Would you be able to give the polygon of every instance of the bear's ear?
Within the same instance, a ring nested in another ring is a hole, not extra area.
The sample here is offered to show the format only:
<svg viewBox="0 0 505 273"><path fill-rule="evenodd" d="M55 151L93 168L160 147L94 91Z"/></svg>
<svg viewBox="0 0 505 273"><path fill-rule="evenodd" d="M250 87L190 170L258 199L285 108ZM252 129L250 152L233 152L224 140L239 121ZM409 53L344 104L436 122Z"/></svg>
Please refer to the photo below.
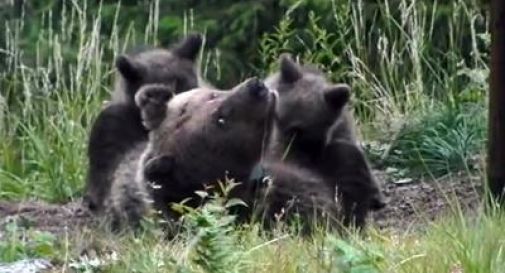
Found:
<svg viewBox="0 0 505 273"><path fill-rule="evenodd" d="M340 109L349 101L351 89L349 85L345 84L336 84L329 87L324 90L324 95L325 99L333 109Z"/></svg>
<svg viewBox="0 0 505 273"><path fill-rule="evenodd" d="M143 72L143 70L142 65L137 62L129 57L125 55L121 55L116 58L115 65L118 70L120 73L126 80L131 81L138 81L142 78Z"/></svg>
<svg viewBox="0 0 505 273"><path fill-rule="evenodd" d="M188 36L172 49L173 53L179 57L193 61L195 60L199 52L202 45L203 39L201 34L193 33L195 34L189 34Z"/></svg>
<svg viewBox="0 0 505 273"><path fill-rule="evenodd" d="M166 179L171 175L175 165L175 161L173 156L167 155L157 156L150 159L144 164L144 168L143 173L146 180L150 182L157 182Z"/></svg>
<svg viewBox="0 0 505 273"><path fill-rule="evenodd" d="M286 53L285 53L280 56L280 73L281 81L288 83L292 83L296 81L302 77L302 72L300 67L297 63L292 60L290 55Z"/></svg>

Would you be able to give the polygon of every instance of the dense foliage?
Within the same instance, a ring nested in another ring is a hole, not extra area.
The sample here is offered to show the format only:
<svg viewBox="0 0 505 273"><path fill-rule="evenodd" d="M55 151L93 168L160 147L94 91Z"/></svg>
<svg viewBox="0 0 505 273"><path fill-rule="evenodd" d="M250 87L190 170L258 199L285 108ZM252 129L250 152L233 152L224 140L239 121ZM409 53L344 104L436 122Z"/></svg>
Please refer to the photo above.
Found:
<svg viewBox="0 0 505 273"><path fill-rule="evenodd" d="M289 17L289 22L284 22L288 32L283 33L280 50L287 50L301 54L312 54L317 51L323 51L311 60L325 65L334 72L344 71L344 65L350 65L337 56L343 55L351 39L359 34L366 42L363 49L370 63L380 67L380 44L387 41L380 40L383 34L396 36L409 35L407 20L416 18L405 18L405 9L412 9L414 4L420 12L427 12L424 22L413 22L429 29L428 35L433 36L431 45L422 50L430 51L428 55L446 65L452 64L451 58L463 56L465 62L471 62L471 55L477 49L482 49L482 44L473 45L471 36L485 30L486 16L482 11L486 8L475 0L459 1L410 1L400 0L386 1L386 6L375 0L350 1L346 0L252 0L237 1L231 0L207 1L185 0L127 0L123 1L107 0L103 1L83 1L82 8L88 8L87 14L90 20L97 16L101 17L100 24L101 36L110 37L113 32L124 33L132 29L139 33L155 31L156 37L145 38L139 35L132 40L131 46L143 43L167 45L188 31L197 31L205 33L208 52L205 59L208 77L219 86L231 86L245 76L255 73L265 73L265 67L272 61L273 54L267 58L259 51L262 36L277 32L280 22ZM71 9L81 1L57 0L15 0L13 7L4 3L0 15L3 20L12 21L23 16L31 19L21 35L21 42L28 47L25 53L34 59L36 41L42 38L39 35L42 29L64 27L59 15L63 9ZM352 6L360 6L361 15L352 14ZM73 45L68 45L68 55L77 54ZM459 49L460 53L447 54L449 49ZM1 28L0 39L5 37L4 32L10 29ZM352 16L360 16L360 22L352 22ZM364 29L358 29L350 23L360 23ZM50 20L39 20L48 15L49 11L52 15ZM390 22L392 16L399 25L394 26ZM466 15L472 16L471 21L467 21ZM453 31L453 36L446 35Z"/></svg>

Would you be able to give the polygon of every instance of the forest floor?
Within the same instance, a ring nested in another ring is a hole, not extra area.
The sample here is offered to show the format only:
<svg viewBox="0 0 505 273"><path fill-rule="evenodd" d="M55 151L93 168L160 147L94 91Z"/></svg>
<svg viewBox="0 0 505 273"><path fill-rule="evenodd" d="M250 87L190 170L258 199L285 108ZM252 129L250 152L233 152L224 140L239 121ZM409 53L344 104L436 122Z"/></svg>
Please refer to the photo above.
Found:
<svg viewBox="0 0 505 273"><path fill-rule="evenodd" d="M501 218L478 218L482 177L465 174L456 174L437 179L397 179L379 170L376 174L384 183L383 191L389 202L386 208L371 215L369 236L360 240L351 239L350 244L337 240L322 240L320 236L307 241L281 233L274 239L254 235L254 229L232 245L220 245L219 251L240 251L245 247L248 259L262 263L250 262L251 272L321 272L325 267L312 251L325 242L335 245L339 250L330 258L347 260L352 271L341 271L340 265L337 272L353 272L354 268L366 267L369 272L462 272L462 264L489 268L489 272L498 272L492 268L502 268L501 256L492 254L502 247L503 239L496 238L496 232L502 228ZM54 272L180 272L173 268L173 261L188 260L187 256L195 240L192 236L166 244L159 240L164 237L155 228L146 234L160 234L160 236L115 236L107 232L97 232L95 220L89 212L81 206L81 199L64 204L52 204L39 201L24 201L16 202L0 201L0 256L5 260L0 262L0 273ZM451 215L461 215L460 219L475 219L478 224L474 229L451 224L447 220L445 225L432 225L439 219L455 219ZM299 271L304 266L302 261L309 263L311 270ZM192 260L187 266L194 268L196 262ZM463 245L465 252L456 251ZM378 245L382 251L375 255ZM254 249L263 248L255 255ZM188 272L214 272L197 270ZM446 247L452 250L445 255ZM148 253L157 253L161 256L153 256ZM491 262L478 264L483 260ZM241 234L240 230L233 235Z"/></svg>
<svg viewBox="0 0 505 273"><path fill-rule="evenodd" d="M480 176L470 176L466 173L447 176L436 180L430 179L413 179L405 183L395 183L395 179L382 172L377 172L378 177L384 182L383 191L388 200L386 208L372 214L370 224L382 230L397 231L403 232L407 230L422 228L422 223L434 220L448 212L472 212L480 205L482 186ZM0 227L14 220L20 225L50 232L57 235L70 231L75 231L92 222L90 213L81 206L81 201L77 200L64 204L51 204L40 201L30 201L16 202L0 201Z"/></svg>

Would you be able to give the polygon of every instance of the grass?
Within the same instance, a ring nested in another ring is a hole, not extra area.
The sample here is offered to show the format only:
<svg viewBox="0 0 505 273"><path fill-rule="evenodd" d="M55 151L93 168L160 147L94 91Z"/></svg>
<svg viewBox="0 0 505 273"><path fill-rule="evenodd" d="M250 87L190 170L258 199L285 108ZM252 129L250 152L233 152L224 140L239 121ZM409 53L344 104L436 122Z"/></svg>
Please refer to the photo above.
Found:
<svg viewBox="0 0 505 273"><path fill-rule="evenodd" d="M55 272L243 272L361 272L365 273L386 272L501 272L505 265L505 236L501 231L505 221L503 214L496 211L477 214L473 217L467 217L457 209L436 222L423 221L424 231L386 233L371 228L364 237L351 233L344 238L318 229L313 237L302 237L281 227L266 235L257 225L248 225L237 228L233 226L233 219L225 213L223 204L214 202L209 205L189 213L183 230L177 238L168 241L160 230L152 226L136 236L127 233L119 235L93 229L79 228L77 232L67 234L56 240L54 236L16 226L15 222L9 225L0 246L1 259L5 262L30 257L47 258L56 266Z"/></svg>
<svg viewBox="0 0 505 273"><path fill-rule="evenodd" d="M461 109L455 109L446 105L439 105L434 112L414 114L410 116L409 123L402 126L396 133L393 138L379 138L374 142L370 143L367 148L372 158L391 168L397 168L400 172L416 177L424 175L429 175L437 177L450 173L461 171L476 172L482 168L480 158L486 134L485 109L481 104L460 105Z"/></svg>
<svg viewBox="0 0 505 273"><path fill-rule="evenodd" d="M37 58L25 58L25 52L20 38L27 30L22 18L7 25L6 40L5 47L2 51L2 62L10 65L1 71L1 96L7 102L2 109L3 113L0 150L0 197L12 199L22 199L34 196L51 201L65 201L80 195L87 165L85 154L87 137L91 122L97 114L104 100L108 98L113 80L112 60L110 56L119 55L134 39L134 33L116 33L116 28L106 37L100 30L101 19L99 14L89 20L84 1L82 6L74 6L69 10L63 10L61 16L61 28L50 26L39 34L39 41L36 46ZM43 25L51 24L51 16L50 12L45 20ZM73 56L65 59L65 55ZM73 50L75 54L69 54Z"/></svg>
<svg viewBox="0 0 505 273"><path fill-rule="evenodd" d="M293 6L275 31L264 36L260 49L264 64L263 74L271 68L277 55L282 51L302 52L300 59L316 63L330 73L333 80L350 82L354 90L353 103L363 137L370 143L378 143L369 151L378 161L414 176L427 174L437 176L461 170L474 172L476 155L482 150L485 137L485 115L488 31L479 24L484 14L470 1L459 0L442 11L435 0L432 6L418 0L386 1L369 10L362 1L334 1L334 22L338 27L327 30L316 14L311 14L307 30L291 29L290 22L297 6ZM156 227L147 228L146 233L135 237L130 234L116 235L86 228L59 238L12 223L0 235L0 261L8 262L27 257L43 257L52 260L59 267L54 271L97 272L350 272L355 273L392 272L503 272L505 236L502 231L505 217L497 212L469 217L460 212L435 222L426 222L423 231L388 233L371 229L364 238L353 234L344 238L321 231L312 238L302 238L281 228L266 236L257 226L233 228L227 215L208 210L195 212L183 235L168 243ZM0 185L0 200L41 199L52 202L65 202L81 196L87 164L85 153L87 136L91 123L111 91L113 79L112 58L138 42L156 43L156 2L151 8L152 16L142 35L129 28L123 31L113 23L111 34L102 32L100 14L88 14L85 2L71 1L61 14L47 13L43 18L45 27L38 32L39 38L35 45L25 45L22 38L30 31L27 17L6 22L0 52ZM57 15L63 24L52 25ZM471 29L470 35L465 37L465 29Z"/></svg>

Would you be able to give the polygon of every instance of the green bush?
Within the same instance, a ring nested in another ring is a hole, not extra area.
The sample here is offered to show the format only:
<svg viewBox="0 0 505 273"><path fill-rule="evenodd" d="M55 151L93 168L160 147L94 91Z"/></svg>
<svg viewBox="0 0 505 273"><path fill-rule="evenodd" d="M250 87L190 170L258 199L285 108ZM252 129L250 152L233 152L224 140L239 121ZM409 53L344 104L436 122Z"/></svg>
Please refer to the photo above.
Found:
<svg viewBox="0 0 505 273"><path fill-rule="evenodd" d="M437 176L462 170L475 171L479 166L474 157L480 153L485 144L486 129L485 108L474 105L467 105L457 109L444 106L433 109L433 112L424 113L419 117L412 117L409 122L399 132L396 139L391 143L390 152L385 159L385 165L392 166L416 176L426 173Z"/></svg>

